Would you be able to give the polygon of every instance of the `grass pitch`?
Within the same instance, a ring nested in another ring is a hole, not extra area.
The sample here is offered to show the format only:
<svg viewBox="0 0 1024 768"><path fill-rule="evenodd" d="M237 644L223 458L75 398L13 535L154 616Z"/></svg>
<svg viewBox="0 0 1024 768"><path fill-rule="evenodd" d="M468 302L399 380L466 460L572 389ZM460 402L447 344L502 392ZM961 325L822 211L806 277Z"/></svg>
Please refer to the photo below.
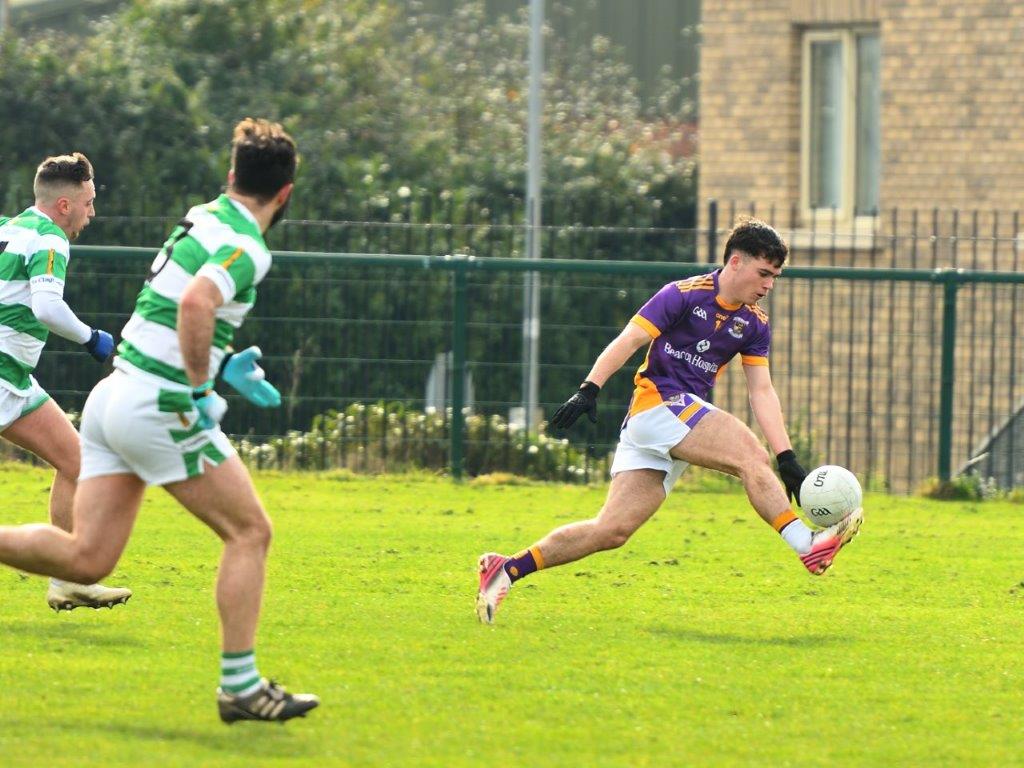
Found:
<svg viewBox="0 0 1024 768"><path fill-rule="evenodd" d="M212 590L219 550L217 539L160 491L150 491L126 553L109 582L136 590L127 607L56 615L46 609L44 580L0 570L0 764L7 766L400 766L559 765L563 766L1022 765L1024 699L1024 511L1018 506L868 497L865 528L827 576L811 578L777 536L757 518L741 494L678 491L625 548L531 577L514 588L492 628L476 623L474 559L482 550L512 551L530 544L554 526L595 513L605 490L551 485L455 485L437 478L261 474L255 479L277 527L257 651L260 670L293 688L320 693L324 704L308 718L285 725L242 723L227 728L217 720L218 629ZM0 472L5 491L0 523L42 521L50 475L8 464Z"/></svg>

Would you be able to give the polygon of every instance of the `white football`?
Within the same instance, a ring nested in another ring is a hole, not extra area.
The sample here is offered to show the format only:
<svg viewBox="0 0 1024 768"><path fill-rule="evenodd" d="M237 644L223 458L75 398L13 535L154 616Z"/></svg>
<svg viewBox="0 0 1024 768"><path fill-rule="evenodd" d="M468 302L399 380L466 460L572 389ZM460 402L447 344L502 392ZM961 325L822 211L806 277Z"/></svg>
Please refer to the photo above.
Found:
<svg viewBox="0 0 1024 768"><path fill-rule="evenodd" d="M825 465L810 471L801 486L800 499L802 510L811 522L822 527L830 526L844 519L862 504L862 489L855 475L845 468L835 465Z"/></svg>

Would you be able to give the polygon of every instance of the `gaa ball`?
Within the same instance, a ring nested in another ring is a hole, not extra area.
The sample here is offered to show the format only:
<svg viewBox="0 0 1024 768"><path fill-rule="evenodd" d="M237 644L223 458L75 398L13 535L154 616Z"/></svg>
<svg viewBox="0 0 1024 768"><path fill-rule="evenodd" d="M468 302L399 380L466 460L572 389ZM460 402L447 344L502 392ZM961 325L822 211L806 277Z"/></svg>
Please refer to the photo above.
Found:
<svg viewBox="0 0 1024 768"><path fill-rule="evenodd" d="M800 488L800 502L803 512L812 523L821 527L828 527L844 519L862 504L862 489L855 475L845 468L835 465L824 465L809 472Z"/></svg>

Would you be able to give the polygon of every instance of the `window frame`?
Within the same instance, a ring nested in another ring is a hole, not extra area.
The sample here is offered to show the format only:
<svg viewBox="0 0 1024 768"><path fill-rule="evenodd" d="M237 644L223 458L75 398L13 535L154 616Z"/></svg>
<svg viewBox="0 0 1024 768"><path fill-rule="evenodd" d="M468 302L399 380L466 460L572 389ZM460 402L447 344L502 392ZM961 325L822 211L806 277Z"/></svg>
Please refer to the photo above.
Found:
<svg viewBox="0 0 1024 768"><path fill-rule="evenodd" d="M857 172L857 38L866 34L880 35L879 27L871 25L804 29L801 42L801 83L800 206L804 221L811 224L829 225L833 222L853 225L856 230L871 231L878 221L878 214L855 215ZM812 98L811 67L812 45L819 42L840 42L844 78L842 99L844 107L842 131L840 197L838 208L812 208L810 204L811 169L811 102Z"/></svg>

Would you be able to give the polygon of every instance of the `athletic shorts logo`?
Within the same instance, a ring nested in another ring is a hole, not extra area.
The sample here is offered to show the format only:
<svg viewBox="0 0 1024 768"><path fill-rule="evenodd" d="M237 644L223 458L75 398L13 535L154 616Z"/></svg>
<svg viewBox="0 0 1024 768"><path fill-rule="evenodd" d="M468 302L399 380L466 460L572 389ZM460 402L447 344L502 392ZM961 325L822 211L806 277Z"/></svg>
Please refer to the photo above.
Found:
<svg viewBox="0 0 1024 768"><path fill-rule="evenodd" d="M697 343L696 348L698 352L702 353L707 351L710 347L710 343L707 339L703 339Z"/></svg>
<svg viewBox="0 0 1024 768"><path fill-rule="evenodd" d="M694 309L692 314L706 321L708 318L706 311L702 307L698 306L694 308Z"/></svg>

